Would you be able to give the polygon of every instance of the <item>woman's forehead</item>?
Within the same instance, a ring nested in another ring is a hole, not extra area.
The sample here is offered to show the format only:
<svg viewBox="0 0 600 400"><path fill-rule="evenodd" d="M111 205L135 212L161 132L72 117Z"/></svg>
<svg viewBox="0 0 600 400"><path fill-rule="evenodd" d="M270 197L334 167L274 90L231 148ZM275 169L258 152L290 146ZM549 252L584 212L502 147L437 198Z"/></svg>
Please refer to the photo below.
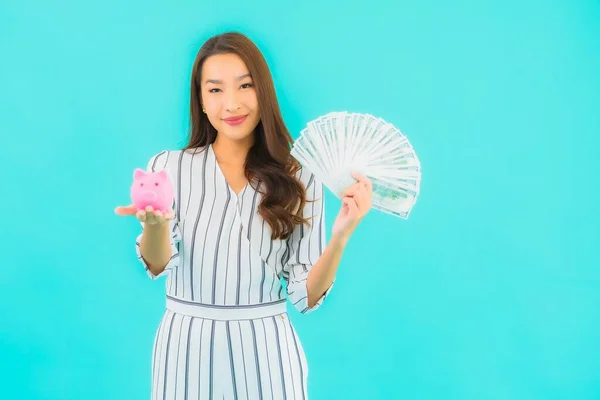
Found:
<svg viewBox="0 0 600 400"><path fill-rule="evenodd" d="M239 56L232 54L221 54L212 56L206 59L202 68L203 80L241 80L250 76L247 66L245 64Z"/></svg>

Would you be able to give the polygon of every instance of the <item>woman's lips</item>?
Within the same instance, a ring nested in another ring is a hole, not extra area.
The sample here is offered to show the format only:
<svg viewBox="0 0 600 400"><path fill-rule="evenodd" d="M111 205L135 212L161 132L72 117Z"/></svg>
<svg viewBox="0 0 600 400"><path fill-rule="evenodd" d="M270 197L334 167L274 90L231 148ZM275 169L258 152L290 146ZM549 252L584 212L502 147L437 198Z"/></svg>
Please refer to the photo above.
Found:
<svg viewBox="0 0 600 400"><path fill-rule="evenodd" d="M247 115L243 115L245 116L240 116L224 118L223 121L232 126L241 124L247 117Z"/></svg>

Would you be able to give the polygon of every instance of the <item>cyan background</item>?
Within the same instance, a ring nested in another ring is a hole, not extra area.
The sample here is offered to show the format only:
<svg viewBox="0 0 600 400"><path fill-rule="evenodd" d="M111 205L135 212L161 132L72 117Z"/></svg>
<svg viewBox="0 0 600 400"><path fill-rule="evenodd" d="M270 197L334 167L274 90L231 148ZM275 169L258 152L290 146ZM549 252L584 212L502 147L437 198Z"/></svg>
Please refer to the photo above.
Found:
<svg viewBox="0 0 600 400"><path fill-rule="evenodd" d="M237 28L254 39L270 62L284 116L295 136L310 119L333 110L368 112L395 123L414 144L423 165L422 193L407 222L372 211L361 224L344 255L335 290L321 310L309 316L291 313L308 355L310 399L570 399L600 399L600 219L596 211L599 202L600 66L600 2L592 0L566 1L304 1L300 2L252 1L31 1L3 0L0 4L0 158L2 166L0 260L0 399L136 400L149 398L152 341L164 306L164 281L151 282L135 259L134 240L140 225L133 219L121 219L113 214L114 206L126 203L133 170L161 149L180 147L187 131L189 74L196 51L209 35ZM327 208L329 228L340 204L329 194Z"/></svg>

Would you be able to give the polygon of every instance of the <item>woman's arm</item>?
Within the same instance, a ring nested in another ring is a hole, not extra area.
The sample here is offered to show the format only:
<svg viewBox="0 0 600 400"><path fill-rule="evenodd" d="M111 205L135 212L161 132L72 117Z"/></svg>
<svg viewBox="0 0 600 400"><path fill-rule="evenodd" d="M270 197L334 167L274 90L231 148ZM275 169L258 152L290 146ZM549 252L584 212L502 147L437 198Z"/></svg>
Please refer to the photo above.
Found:
<svg viewBox="0 0 600 400"><path fill-rule="evenodd" d="M308 307L312 308L333 283L337 272L340 261L348 239L340 235L338 235L331 238L324 251L317 261L313 266L310 271L307 278Z"/></svg>
<svg viewBox="0 0 600 400"><path fill-rule="evenodd" d="M350 236L362 219L371 208L372 186L371 182L364 176L356 173L352 175L358 182L347 189L342 196L342 206L334 224L332 238L319 258L310 271L307 278L308 307L312 308L321 297L328 289L334 281L343 252Z"/></svg>
<svg viewBox="0 0 600 400"><path fill-rule="evenodd" d="M145 224L140 242L140 252L151 273L155 275L162 273L170 260L172 255L171 243L170 240L171 233L167 222L155 224Z"/></svg>
<svg viewBox="0 0 600 400"><path fill-rule="evenodd" d="M287 294L294 307L304 314L309 313L317 309L332 289L343 252L352 233L364 215L370 207L371 185L367 179L357 174L353 175L359 182L347 189L342 198L342 205L333 227L332 236L328 243L325 239L324 199L323 185L313 174L301 176L306 185L307 197L313 200L304 207L303 216L311 219L311 225L307 228L300 224L288 240L289 250L286 254L283 264L283 275L287 282Z"/></svg>

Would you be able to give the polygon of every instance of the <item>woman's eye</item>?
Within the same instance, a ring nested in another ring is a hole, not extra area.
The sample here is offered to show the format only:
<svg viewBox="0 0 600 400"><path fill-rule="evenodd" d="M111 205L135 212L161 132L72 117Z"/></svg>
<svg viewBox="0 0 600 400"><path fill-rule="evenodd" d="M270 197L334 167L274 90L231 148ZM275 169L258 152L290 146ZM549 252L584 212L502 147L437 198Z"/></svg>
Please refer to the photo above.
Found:
<svg viewBox="0 0 600 400"><path fill-rule="evenodd" d="M219 90L221 89L213 88L213 89L209 89L210 94L211 93L214 93Z"/></svg>
<svg viewBox="0 0 600 400"><path fill-rule="evenodd" d="M252 84L250 83L244 83L246 84L242 84L242 88L247 88L252 87Z"/></svg>

